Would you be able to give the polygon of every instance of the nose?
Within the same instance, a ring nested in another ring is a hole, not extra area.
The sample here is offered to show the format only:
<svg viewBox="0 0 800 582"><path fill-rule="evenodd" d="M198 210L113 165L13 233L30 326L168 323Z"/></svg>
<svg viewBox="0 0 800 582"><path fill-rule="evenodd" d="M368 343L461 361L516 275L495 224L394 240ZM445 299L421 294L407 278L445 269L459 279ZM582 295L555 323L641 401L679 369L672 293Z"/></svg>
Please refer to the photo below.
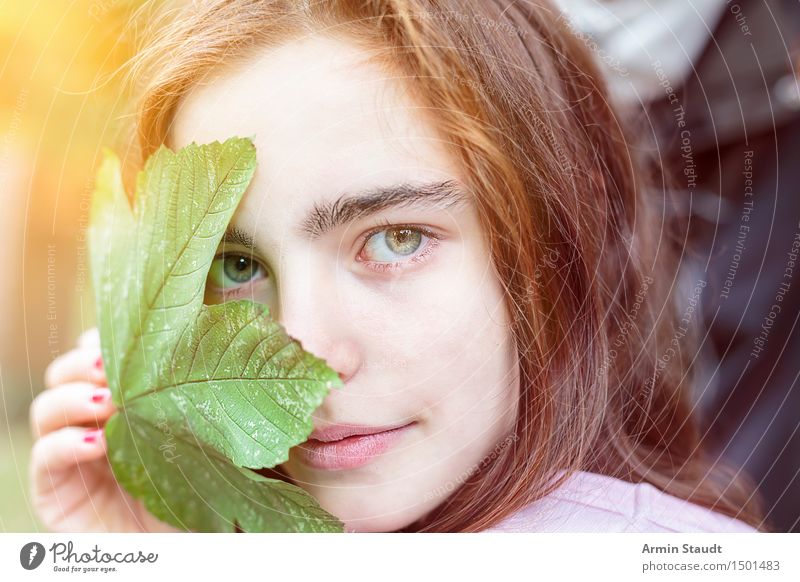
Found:
<svg viewBox="0 0 800 582"><path fill-rule="evenodd" d="M354 376L361 365L361 355L357 343L347 335L349 328L344 319L340 300L330 282L335 280L335 273L328 278L323 270L297 264L283 270L278 282L278 306L276 318L292 338L300 342L303 349L326 361L327 365L337 373L345 384Z"/></svg>

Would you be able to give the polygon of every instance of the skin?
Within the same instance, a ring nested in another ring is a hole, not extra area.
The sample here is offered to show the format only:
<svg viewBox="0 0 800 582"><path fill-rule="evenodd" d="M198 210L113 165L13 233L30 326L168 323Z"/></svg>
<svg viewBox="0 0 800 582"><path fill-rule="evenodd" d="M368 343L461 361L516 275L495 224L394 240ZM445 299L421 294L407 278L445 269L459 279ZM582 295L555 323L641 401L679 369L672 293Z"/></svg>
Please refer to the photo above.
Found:
<svg viewBox="0 0 800 582"><path fill-rule="evenodd" d="M259 169L231 224L252 239L253 249L234 241L225 242L205 289L207 303L246 297L268 304L277 320L308 350L325 360L343 379L345 387L331 392L314 416L315 428L356 425L394 426L413 422L391 449L360 467L334 471L304 465L296 447L282 468L291 479L315 496L323 507L343 520L348 531L391 531L411 525L434 509L513 429L519 391L517 356L501 291L474 204L468 195L458 204L394 207L338 226L313 239L298 230L312 206L381 188L447 182L458 187L460 172L447 143L441 141L398 77L369 59L367 52L344 40L316 36L265 49L234 68L228 66L190 92L178 110L168 144L174 148L241 135L255 136ZM49 529L70 522L77 529L106 529L109 512L128 504L132 521L113 526L135 529L167 528L147 514L114 485L105 458L103 441L84 443L74 421L88 419L100 427L113 410L110 404L90 402L90 387L102 374L90 368L100 349L86 345L54 362L48 371L48 389L33 404L31 422L40 439L34 446L32 480L40 518ZM83 503L80 516L65 516L57 498L81 499L89 494L80 479L87 469L108 488L106 505ZM240 279L227 278L224 261L253 260ZM45 467L52 462L73 480L55 487ZM420 226L436 237L420 234Z"/></svg>

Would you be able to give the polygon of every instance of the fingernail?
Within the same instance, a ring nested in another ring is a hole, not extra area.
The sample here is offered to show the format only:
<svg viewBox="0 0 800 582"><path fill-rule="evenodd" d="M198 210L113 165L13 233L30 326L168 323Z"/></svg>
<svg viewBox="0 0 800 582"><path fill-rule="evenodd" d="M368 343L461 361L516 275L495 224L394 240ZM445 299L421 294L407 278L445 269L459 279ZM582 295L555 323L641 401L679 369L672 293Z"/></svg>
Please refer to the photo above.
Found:
<svg viewBox="0 0 800 582"><path fill-rule="evenodd" d="M100 403L105 401L109 398L111 394L110 389L106 388L99 388L95 389L91 397L92 401L96 403Z"/></svg>
<svg viewBox="0 0 800 582"><path fill-rule="evenodd" d="M95 362L94 364L94 368L99 371L103 371L103 363L102 356L99 356Z"/></svg>
<svg viewBox="0 0 800 582"><path fill-rule="evenodd" d="M98 441L102 433L102 429L95 429L89 431L85 434L83 438L84 442L89 443L94 443Z"/></svg>

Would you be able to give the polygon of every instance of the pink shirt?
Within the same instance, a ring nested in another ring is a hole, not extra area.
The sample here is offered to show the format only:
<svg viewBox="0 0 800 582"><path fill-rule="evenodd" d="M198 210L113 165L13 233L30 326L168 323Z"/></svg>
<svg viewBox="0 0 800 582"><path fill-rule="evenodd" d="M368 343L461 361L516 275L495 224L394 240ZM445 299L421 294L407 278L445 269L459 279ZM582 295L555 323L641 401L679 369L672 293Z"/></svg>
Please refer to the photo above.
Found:
<svg viewBox="0 0 800 582"><path fill-rule="evenodd" d="M492 532L686 532L757 532L754 528L740 521L670 495L649 484L642 483L636 484L597 474L585 472L577 472L560 487L548 496L531 504L487 531Z"/></svg>

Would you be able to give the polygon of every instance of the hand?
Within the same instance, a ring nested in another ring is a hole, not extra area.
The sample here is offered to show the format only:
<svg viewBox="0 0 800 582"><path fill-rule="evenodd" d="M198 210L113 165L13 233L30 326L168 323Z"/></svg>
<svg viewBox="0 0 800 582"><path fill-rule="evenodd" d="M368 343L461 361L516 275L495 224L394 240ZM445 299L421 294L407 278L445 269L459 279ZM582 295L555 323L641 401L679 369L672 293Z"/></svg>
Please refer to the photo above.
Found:
<svg viewBox="0 0 800 582"><path fill-rule="evenodd" d="M141 502L131 497L116 481L107 458L103 426L116 409L112 403L100 356L99 334L95 328L80 336L78 347L54 360L47 368L45 376L46 389L35 398L30 409L30 423L35 439L31 454L30 479L33 506L41 523L51 532L175 532L182 531L162 522L147 512Z"/></svg>

